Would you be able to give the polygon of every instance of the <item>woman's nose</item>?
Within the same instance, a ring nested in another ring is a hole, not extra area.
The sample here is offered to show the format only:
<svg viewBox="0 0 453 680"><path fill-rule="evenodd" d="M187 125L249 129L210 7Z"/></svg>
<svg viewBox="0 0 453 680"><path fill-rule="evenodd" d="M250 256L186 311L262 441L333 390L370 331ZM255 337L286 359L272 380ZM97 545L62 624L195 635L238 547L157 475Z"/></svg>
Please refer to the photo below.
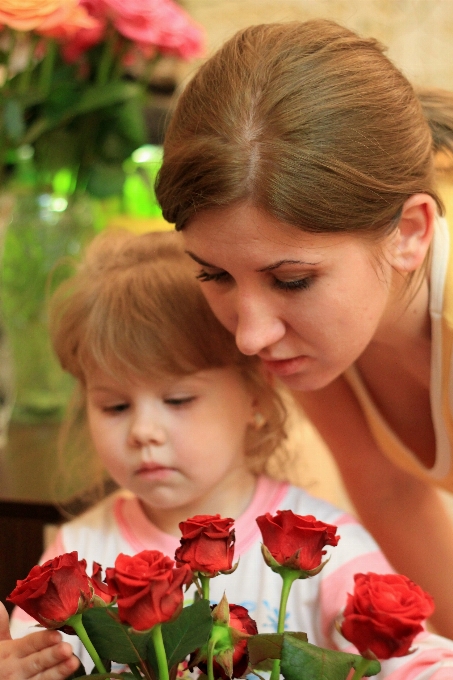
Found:
<svg viewBox="0 0 453 680"><path fill-rule="evenodd" d="M145 447L150 444L157 445L161 445L165 443L166 439L166 434L165 429L158 421L155 417L148 413L142 413L138 414L135 414L131 424L129 435L130 443L133 446L138 446Z"/></svg>
<svg viewBox="0 0 453 680"><path fill-rule="evenodd" d="M272 308L264 302L247 296L248 298L238 299L236 311L237 312L235 334L236 343L239 350L244 354L249 355L253 355L257 354L266 348L272 347L283 338L286 332L286 327L284 322L273 312Z"/></svg>

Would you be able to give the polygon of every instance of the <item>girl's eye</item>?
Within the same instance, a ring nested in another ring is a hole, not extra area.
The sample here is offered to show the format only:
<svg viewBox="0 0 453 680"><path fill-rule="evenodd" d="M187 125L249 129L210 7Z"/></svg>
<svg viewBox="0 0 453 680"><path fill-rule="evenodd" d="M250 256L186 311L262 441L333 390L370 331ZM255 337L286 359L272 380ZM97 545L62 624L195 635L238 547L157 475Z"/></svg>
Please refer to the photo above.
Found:
<svg viewBox="0 0 453 680"><path fill-rule="evenodd" d="M215 273L209 273L204 270L200 270L196 277L199 281L204 282L208 282L212 281L219 282L225 282L229 280L229 276L228 272L224 271L220 271Z"/></svg>
<svg viewBox="0 0 453 680"><path fill-rule="evenodd" d="M275 279L275 285L278 289L287 291L307 289L310 287L313 281L313 277L309 276L301 279L296 280L284 281Z"/></svg>
<svg viewBox="0 0 453 680"><path fill-rule="evenodd" d="M119 403L117 404L116 404L104 407L103 410L107 413L119 413L124 411L128 409L130 404L126 403Z"/></svg>
<svg viewBox="0 0 453 680"><path fill-rule="evenodd" d="M185 397L180 397L168 398L164 399L164 403L171 406L180 406L191 403L195 398L194 396L189 396Z"/></svg>

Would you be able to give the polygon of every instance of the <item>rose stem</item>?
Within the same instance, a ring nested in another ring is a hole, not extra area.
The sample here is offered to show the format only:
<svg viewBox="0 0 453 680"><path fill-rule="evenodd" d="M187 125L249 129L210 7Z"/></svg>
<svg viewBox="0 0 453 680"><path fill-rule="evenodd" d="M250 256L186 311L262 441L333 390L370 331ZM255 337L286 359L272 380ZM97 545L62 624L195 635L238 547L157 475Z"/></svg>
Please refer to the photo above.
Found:
<svg viewBox="0 0 453 680"><path fill-rule="evenodd" d="M45 55L41 63L38 85L42 95L48 96L51 88L51 83L55 62L57 55L57 44L55 40L48 40L46 47L47 47Z"/></svg>
<svg viewBox="0 0 453 680"><path fill-rule="evenodd" d="M151 630L151 635L153 642L158 664L159 680L169 680L168 664L164 645L163 640L161 628L161 624L156 624Z"/></svg>
<svg viewBox="0 0 453 680"><path fill-rule="evenodd" d="M279 572L283 580L281 594L279 614L277 628L277 633L283 633L284 629L286 614L287 603L291 587L294 581L300 577L300 572L292 569L283 569ZM280 659L274 659L270 680L278 680L280 673Z"/></svg>
<svg viewBox="0 0 453 680"><path fill-rule="evenodd" d="M82 620L82 614L77 614L67 619L67 624L73 627L77 635L83 644L95 665L98 672L106 674L107 672L105 668L84 627Z"/></svg>
<svg viewBox="0 0 453 680"><path fill-rule="evenodd" d="M213 663L214 658L215 654L215 650L218 640L223 641L225 633L225 627L219 630L220 627L214 625L211 632L210 638L208 643L207 656L207 672L208 680L214 680Z"/></svg>
<svg viewBox="0 0 453 680"><path fill-rule="evenodd" d="M200 580L202 588L202 595L203 599L207 599L209 603L210 595L210 577L205 576L200 574Z"/></svg>
<svg viewBox="0 0 453 680"><path fill-rule="evenodd" d="M363 676L365 673L371 662L370 660L362 657L358 664L356 669L352 678L352 680L359 680L364 677Z"/></svg>

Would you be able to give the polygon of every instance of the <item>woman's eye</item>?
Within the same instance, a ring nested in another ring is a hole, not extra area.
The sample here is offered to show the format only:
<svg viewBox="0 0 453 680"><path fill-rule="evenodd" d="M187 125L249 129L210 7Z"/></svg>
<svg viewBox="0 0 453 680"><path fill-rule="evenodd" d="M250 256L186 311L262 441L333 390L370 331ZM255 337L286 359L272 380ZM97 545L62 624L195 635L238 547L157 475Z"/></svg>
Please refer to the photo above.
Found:
<svg viewBox="0 0 453 680"><path fill-rule="evenodd" d="M283 280L275 279L275 285L278 289L283 290L289 291L294 290L308 289L311 285L313 281L313 277L309 276L301 279L287 281Z"/></svg>
<svg viewBox="0 0 453 680"><path fill-rule="evenodd" d="M164 403L168 405L175 406L180 406L191 403L195 398L194 396L188 396L186 397L178 397L168 398L164 399Z"/></svg>
<svg viewBox="0 0 453 680"><path fill-rule="evenodd" d="M227 271L222 271L214 273L210 273L204 270L201 270L196 277L199 281L204 282L216 281L217 282L225 282L229 280L229 275Z"/></svg>

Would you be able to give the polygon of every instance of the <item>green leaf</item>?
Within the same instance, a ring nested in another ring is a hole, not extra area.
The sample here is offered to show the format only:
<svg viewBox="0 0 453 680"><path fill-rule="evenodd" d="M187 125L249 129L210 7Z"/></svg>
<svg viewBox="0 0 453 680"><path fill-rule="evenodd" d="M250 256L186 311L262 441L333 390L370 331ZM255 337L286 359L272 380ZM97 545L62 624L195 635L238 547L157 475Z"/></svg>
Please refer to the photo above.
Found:
<svg viewBox="0 0 453 680"><path fill-rule="evenodd" d="M121 194L122 192L125 179L125 173L121 164L111 164L95 163L90 169L86 189L89 194L98 198L105 198L109 196Z"/></svg>
<svg viewBox="0 0 453 680"><path fill-rule="evenodd" d="M94 86L85 90L76 105L67 110L67 116L72 117L90 112L122 102L132 98L140 96L142 90L138 84L124 81L115 81L102 86Z"/></svg>
<svg viewBox="0 0 453 680"><path fill-rule="evenodd" d="M101 658L110 660L125 664L139 662L141 657L146 658L147 643L150 635L130 632L130 627L123 624L117 619L117 609L100 607L89 609L83 613L83 623L91 641Z"/></svg>
<svg viewBox="0 0 453 680"><path fill-rule="evenodd" d="M98 673L87 675L77 676L77 680L107 680L111 678L115 679L124 680L136 680L133 674L128 672L122 673L110 672L112 673L101 673L103 674ZM71 675L70 678L74 678Z"/></svg>
<svg viewBox="0 0 453 680"><path fill-rule="evenodd" d="M24 112L23 108L17 99L9 99L5 101L3 115L6 134L12 141L19 141L25 132Z"/></svg>
<svg viewBox="0 0 453 680"><path fill-rule="evenodd" d="M254 668L267 659L281 659L283 643L285 637L293 637L298 640L306 642L307 638L306 634L302 632L286 632L282 634L277 633L271 634L258 634L248 639L247 643L250 665Z"/></svg>
<svg viewBox="0 0 453 680"><path fill-rule="evenodd" d="M293 636L284 635L281 660L281 672L286 680L346 680L351 669L356 667L362 660L361 656L321 648L297 639ZM378 661L372 661L365 673L366 676L376 675L380 670L380 665Z"/></svg>
<svg viewBox="0 0 453 680"><path fill-rule="evenodd" d="M188 655L206 643L210 634L213 623L210 606L208 600L199 600L193 604L184 608L178 618L171 622L162 624L162 634L169 668L181 663ZM158 670L154 647L151 639L149 639L147 659L157 674Z"/></svg>

